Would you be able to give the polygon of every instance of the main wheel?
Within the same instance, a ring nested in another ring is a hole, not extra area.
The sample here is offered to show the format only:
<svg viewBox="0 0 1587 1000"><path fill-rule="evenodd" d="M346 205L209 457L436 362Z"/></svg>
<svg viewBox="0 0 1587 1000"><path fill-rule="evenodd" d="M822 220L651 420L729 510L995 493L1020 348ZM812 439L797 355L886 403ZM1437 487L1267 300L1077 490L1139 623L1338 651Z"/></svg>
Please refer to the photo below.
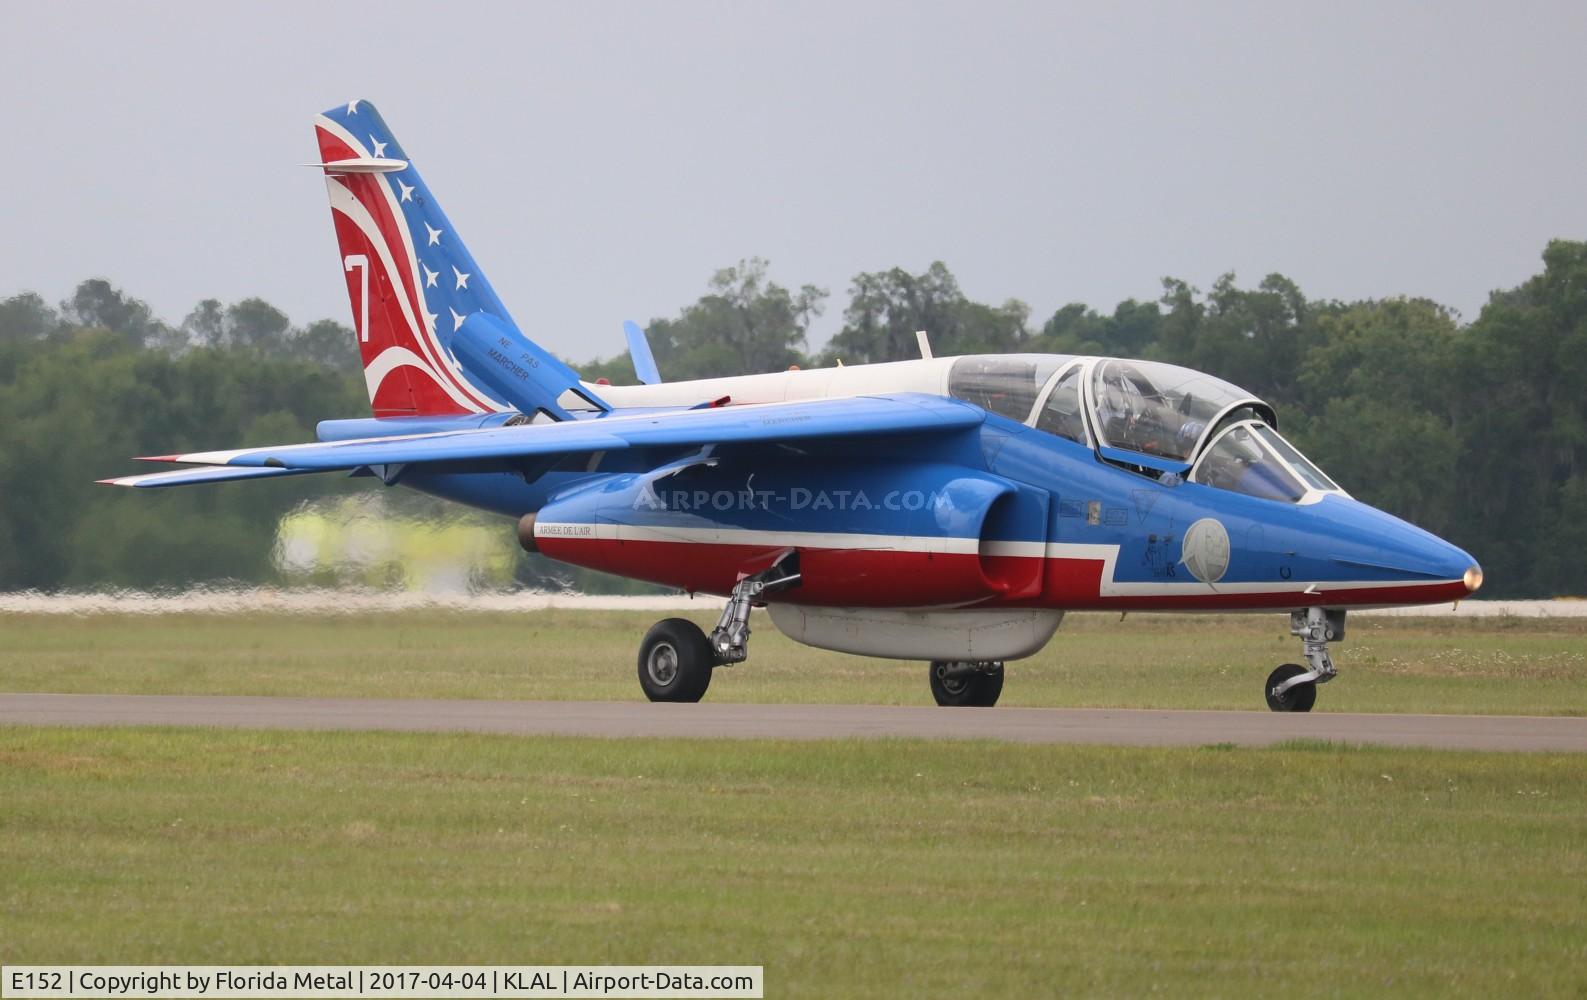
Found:
<svg viewBox="0 0 1587 1000"><path fill-rule="evenodd" d="M1317 692L1315 682L1308 682L1292 686L1280 696L1275 696L1272 692L1277 685L1291 678L1307 673L1307 669L1297 664L1283 664L1276 668L1268 677L1265 689L1266 700L1270 709L1277 712L1309 712L1315 704Z"/></svg>
<svg viewBox="0 0 1587 1000"><path fill-rule="evenodd" d="M993 707L997 702L1004 684L1004 663L998 662L992 670L976 670L972 672L950 675L950 668L961 665L943 660L930 663L929 679L932 693L937 705L948 707Z"/></svg>
<svg viewBox="0 0 1587 1000"><path fill-rule="evenodd" d="M646 634L641 644L638 659L638 678L647 698L653 702L698 702L706 694L714 666L714 656L708 639L698 625L686 619L672 618L657 622Z"/></svg>

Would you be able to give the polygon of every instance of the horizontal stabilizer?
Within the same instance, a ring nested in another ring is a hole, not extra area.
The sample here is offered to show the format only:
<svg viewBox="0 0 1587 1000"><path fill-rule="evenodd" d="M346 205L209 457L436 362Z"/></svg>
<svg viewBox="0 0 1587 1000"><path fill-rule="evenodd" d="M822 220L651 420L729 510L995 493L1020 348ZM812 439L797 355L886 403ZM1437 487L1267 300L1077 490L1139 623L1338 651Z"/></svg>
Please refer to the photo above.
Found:
<svg viewBox="0 0 1587 1000"><path fill-rule="evenodd" d="M303 164L303 166L321 168L328 174L346 174L387 173L397 172L407 169L409 161L398 159L370 157L356 157L316 163Z"/></svg>

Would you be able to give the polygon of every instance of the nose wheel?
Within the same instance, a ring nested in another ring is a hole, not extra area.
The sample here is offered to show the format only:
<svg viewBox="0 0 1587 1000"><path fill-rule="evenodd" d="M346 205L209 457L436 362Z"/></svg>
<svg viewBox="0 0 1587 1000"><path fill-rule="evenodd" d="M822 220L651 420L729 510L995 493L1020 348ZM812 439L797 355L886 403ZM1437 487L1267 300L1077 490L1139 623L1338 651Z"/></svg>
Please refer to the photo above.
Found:
<svg viewBox="0 0 1587 1000"><path fill-rule="evenodd" d="M1316 682L1303 680L1287 687L1286 682L1296 678L1301 678L1308 673L1307 668L1291 663L1278 666L1268 677L1265 691L1268 707L1274 712L1309 712L1315 704L1317 693ZM1282 693L1273 693L1282 688Z"/></svg>
<svg viewBox="0 0 1587 1000"><path fill-rule="evenodd" d="M1301 638L1307 667L1292 663L1279 666L1268 677L1264 691L1268 707L1276 712L1310 712L1316 702L1317 685L1331 681L1338 674L1328 650L1328 644L1343 638L1345 633L1345 611L1314 607L1291 613L1291 634Z"/></svg>

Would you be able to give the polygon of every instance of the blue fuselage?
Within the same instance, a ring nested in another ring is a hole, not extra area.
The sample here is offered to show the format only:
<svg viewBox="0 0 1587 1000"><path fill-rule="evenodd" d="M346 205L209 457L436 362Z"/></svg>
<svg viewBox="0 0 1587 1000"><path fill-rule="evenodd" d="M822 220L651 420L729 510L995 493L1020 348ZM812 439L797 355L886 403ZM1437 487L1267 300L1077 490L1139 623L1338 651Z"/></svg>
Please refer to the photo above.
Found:
<svg viewBox="0 0 1587 1000"><path fill-rule="evenodd" d="M932 438L870 439L804 448L723 448L707 456L636 449L576 456L546 470L502 466L412 473L399 482L434 495L511 517L535 516L531 529L541 551L557 559L693 591L726 593L741 575L792 549L803 556L805 584L783 596L793 603L899 607L1013 606L1144 610L1333 607L1433 603L1466 597L1475 561L1463 550L1386 513L1337 493L1300 503L1251 495L1108 462L1094 449L990 413L979 427ZM369 434L375 421L337 421L321 430L333 437Z"/></svg>

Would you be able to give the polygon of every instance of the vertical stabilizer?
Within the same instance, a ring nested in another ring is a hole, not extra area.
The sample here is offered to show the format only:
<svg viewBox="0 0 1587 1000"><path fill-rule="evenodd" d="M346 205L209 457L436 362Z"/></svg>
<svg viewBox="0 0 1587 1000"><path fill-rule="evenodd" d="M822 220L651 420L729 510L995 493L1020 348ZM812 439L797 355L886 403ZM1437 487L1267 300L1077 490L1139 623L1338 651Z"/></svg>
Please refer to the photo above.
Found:
<svg viewBox="0 0 1587 1000"><path fill-rule="evenodd" d="M452 354L450 339L470 315L483 311L516 330L510 316L402 148L373 105L360 99L316 115L315 129L371 405L376 416L460 414L497 411L510 408L468 376Z"/></svg>

